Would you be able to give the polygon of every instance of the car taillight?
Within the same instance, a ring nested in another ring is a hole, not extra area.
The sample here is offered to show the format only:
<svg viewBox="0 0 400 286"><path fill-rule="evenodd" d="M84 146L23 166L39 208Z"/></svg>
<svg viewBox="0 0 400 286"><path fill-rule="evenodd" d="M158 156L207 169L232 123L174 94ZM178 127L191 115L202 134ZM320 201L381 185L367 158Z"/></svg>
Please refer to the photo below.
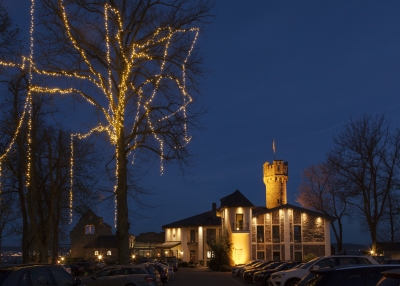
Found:
<svg viewBox="0 0 400 286"><path fill-rule="evenodd" d="M150 276L146 276L143 278L147 281L145 282L150 282L154 281L154 278Z"/></svg>

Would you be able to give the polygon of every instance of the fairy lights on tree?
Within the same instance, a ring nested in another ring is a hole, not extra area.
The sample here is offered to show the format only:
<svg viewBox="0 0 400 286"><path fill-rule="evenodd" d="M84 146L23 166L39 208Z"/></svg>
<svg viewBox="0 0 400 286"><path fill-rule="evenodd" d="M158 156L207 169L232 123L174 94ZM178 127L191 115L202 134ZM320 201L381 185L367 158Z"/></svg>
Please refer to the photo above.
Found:
<svg viewBox="0 0 400 286"><path fill-rule="evenodd" d="M184 0L162 2L158 1L95 1L89 4L81 1L43 0L39 2L44 16L39 19L43 29L37 37L34 33L34 22L35 0L31 0L30 56L22 59L22 64L0 62L3 66L24 68L28 65L30 82L24 116L28 118L28 133L30 133L31 101L35 93L44 93L64 96L69 95L83 99L88 103L87 114L94 111L100 114L97 126L93 126L87 133L76 133L71 136L71 152L72 156L74 138L83 139L95 132L106 132L110 142L115 148L115 174L116 180L115 191L117 227L117 236L119 243L119 262L129 261L128 183L128 155L142 150L150 154L157 154L160 159L160 174L164 172L163 160L176 160L181 166L186 163L188 152L186 146L192 138L188 135L188 127L195 124L192 120L200 114L191 107L195 101L192 94L197 88L196 79L201 73L201 59L197 56L195 45L199 35L199 28L190 27L207 21L211 7L209 3ZM74 156L70 160L71 170L70 206L72 210ZM39 45L40 57L35 54ZM28 187L30 167L28 166Z"/></svg>

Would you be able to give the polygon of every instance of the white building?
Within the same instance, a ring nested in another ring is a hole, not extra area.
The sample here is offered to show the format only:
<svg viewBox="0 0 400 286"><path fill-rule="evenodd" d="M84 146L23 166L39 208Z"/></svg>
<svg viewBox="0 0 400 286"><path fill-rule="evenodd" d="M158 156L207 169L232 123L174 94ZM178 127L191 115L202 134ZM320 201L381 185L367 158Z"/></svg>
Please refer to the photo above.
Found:
<svg viewBox="0 0 400 286"><path fill-rule="evenodd" d="M206 241L214 241L225 229L230 232L233 245L232 252L232 258L235 264L245 263L252 259L283 260L296 260L301 261L304 255L312 253L318 256L331 255L330 230L330 223L334 218L287 203L286 184L288 177L288 163L281 160L274 160L272 164L265 163L263 171L266 188L266 207L260 206L255 206L238 190L220 199L220 205L218 209L213 202L211 211L209 211L162 226L165 231L165 242L161 247L166 250L167 256L176 256L185 261L209 260L212 254Z"/></svg>

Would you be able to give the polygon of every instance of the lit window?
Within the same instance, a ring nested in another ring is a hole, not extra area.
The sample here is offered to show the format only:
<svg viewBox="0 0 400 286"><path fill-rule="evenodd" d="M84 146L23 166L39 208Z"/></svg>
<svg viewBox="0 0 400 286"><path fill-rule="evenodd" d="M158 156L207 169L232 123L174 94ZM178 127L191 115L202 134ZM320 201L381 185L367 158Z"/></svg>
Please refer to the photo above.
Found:
<svg viewBox="0 0 400 286"><path fill-rule="evenodd" d="M214 251L212 251L208 250L207 253L207 258L210 259L215 257L215 255Z"/></svg>
<svg viewBox="0 0 400 286"><path fill-rule="evenodd" d="M236 230L243 230L243 214L236 214Z"/></svg>
<svg viewBox="0 0 400 286"><path fill-rule="evenodd" d="M85 234L95 234L95 226L93 225L86 225L85 228Z"/></svg>
<svg viewBox="0 0 400 286"><path fill-rule="evenodd" d="M99 254L99 252L97 251L95 251L94 255L98 256Z"/></svg>
<svg viewBox="0 0 400 286"><path fill-rule="evenodd" d="M107 251L107 255L110 256L111 255L111 251Z"/></svg>

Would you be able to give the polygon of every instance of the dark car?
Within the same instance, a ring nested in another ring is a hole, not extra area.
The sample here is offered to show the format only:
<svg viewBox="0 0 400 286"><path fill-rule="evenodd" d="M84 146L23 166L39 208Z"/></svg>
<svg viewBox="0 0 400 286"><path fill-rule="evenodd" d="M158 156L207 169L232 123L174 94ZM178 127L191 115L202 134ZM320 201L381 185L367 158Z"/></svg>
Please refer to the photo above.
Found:
<svg viewBox="0 0 400 286"><path fill-rule="evenodd" d="M157 270L160 275L162 283L166 283L169 279L168 267L162 264L158 263L148 263L151 265Z"/></svg>
<svg viewBox="0 0 400 286"><path fill-rule="evenodd" d="M0 285L4 286L15 285L24 285L28 286L33 285L82 285L81 280L79 279L74 279L72 276L59 266L43 264L39 265L29 264L22 264L22 265L2 267L0 269Z"/></svg>
<svg viewBox="0 0 400 286"><path fill-rule="evenodd" d="M69 268L70 268L71 272L71 275L76 276L82 275L85 271L86 270L82 267L74 264L73 264L64 265Z"/></svg>
<svg viewBox="0 0 400 286"><path fill-rule="evenodd" d="M285 262L277 261L275 262L271 262L261 267L257 268L249 269L245 271L244 272L242 278L246 281L252 282L254 273L255 273L259 271L271 269L275 268L280 265L284 263Z"/></svg>
<svg viewBox="0 0 400 286"><path fill-rule="evenodd" d="M386 259L381 262L379 263L384 264L400 264L400 259Z"/></svg>
<svg viewBox="0 0 400 286"><path fill-rule="evenodd" d="M382 273L383 275L383 276L376 286L396 286L400 285L400 267L399 269L389 270Z"/></svg>
<svg viewBox="0 0 400 286"><path fill-rule="evenodd" d="M78 266L83 268L85 273L86 274L90 273L89 274L93 273L93 271L94 271L96 267L95 268L95 264L94 262L80 261L78 262L74 262L74 264Z"/></svg>
<svg viewBox="0 0 400 286"><path fill-rule="evenodd" d="M247 266L238 270L237 275L237 276L242 277L243 277L243 273L248 270L256 268L262 267L274 261L270 261L262 260L264 261L260 261L252 265L248 266Z"/></svg>
<svg viewBox="0 0 400 286"><path fill-rule="evenodd" d="M263 260L252 260L245 264L235 265L237 266L232 267L232 270L231 271L233 276L238 276L237 274L239 270L245 267L247 267L260 262L261 261Z"/></svg>
<svg viewBox="0 0 400 286"><path fill-rule="evenodd" d="M114 265L106 267L98 272L94 275L89 278L82 278L82 282L86 285L110 285L115 286L138 285L147 285L156 286L162 285L159 274L152 265Z"/></svg>
<svg viewBox="0 0 400 286"><path fill-rule="evenodd" d="M376 265L365 265L339 266L331 268L316 269L310 270L310 273L303 278L298 284L298 286L333 286L342 285L363 286L376 285L383 275L383 272L395 269L399 267L398 265L383 265L380 264Z"/></svg>
<svg viewBox="0 0 400 286"><path fill-rule="evenodd" d="M302 262L293 261L291 262L286 262L279 265L274 268L258 271L254 273L253 278L253 283L261 283L264 285L268 285L268 280L271 274L280 271L291 269L296 266L300 264Z"/></svg>

